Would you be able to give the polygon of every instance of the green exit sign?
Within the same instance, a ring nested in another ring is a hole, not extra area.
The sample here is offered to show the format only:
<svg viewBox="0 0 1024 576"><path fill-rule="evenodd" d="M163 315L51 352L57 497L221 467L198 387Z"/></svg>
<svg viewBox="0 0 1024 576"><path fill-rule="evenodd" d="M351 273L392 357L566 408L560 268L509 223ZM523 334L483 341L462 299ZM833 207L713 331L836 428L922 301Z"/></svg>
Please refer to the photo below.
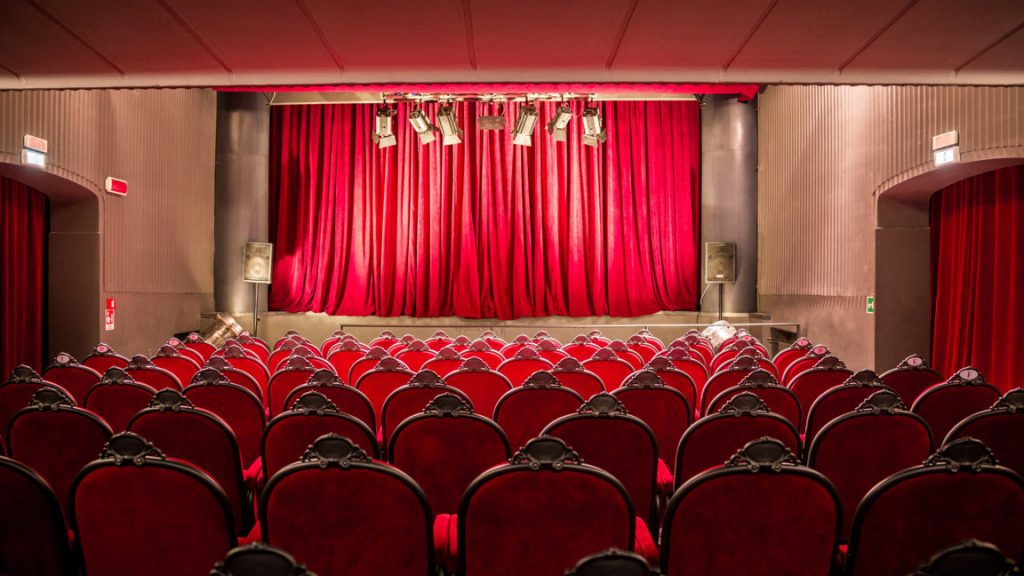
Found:
<svg viewBox="0 0 1024 576"><path fill-rule="evenodd" d="M875 296L867 296L866 303L866 314L875 314Z"/></svg>

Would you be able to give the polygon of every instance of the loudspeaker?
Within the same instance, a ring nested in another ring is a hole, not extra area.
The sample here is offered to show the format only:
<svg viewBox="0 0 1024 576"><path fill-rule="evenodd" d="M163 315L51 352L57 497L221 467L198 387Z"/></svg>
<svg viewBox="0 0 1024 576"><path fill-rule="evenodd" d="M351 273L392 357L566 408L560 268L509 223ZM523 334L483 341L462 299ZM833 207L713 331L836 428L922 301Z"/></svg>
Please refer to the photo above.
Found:
<svg viewBox="0 0 1024 576"><path fill-rule="evenodd" d="M705 247L705 282L709 284L716 283L736 283L736 244L732 242L706 242Z"/></svg>
<svg viewBox="0 0 1024 576"><path fill-rule="evenodd" d="M257 283L271 283L271 274L273 259L273 245L269 243L247 242L244 249L243 264L243 279L246 282Z"/></svg>

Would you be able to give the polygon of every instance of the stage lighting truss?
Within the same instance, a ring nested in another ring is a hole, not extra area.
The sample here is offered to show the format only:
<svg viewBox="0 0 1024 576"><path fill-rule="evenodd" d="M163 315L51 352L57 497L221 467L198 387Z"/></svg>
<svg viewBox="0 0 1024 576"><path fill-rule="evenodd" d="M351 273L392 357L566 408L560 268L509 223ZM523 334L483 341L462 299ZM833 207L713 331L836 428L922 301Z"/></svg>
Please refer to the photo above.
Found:
<svg viewBox="0 0 1024 576"><path fill-rule="evenodd" d="M583 112L582 117L584 127L583 144L595 147L606 141L607 137L602 121L598 107L586 107Z"/></svg>
<svg viewBox="0 0 1024 576"><path fill-rule="evenodd" d="M398 112L394 109L385 105L377 109L375 123L375 130L372 136L373 141L382 149L397 145L397 139L392 128L392 119Z"/></svg>
<svg viewBox="0 0 1024 576"><path fill-rule="evenodd" d="M434 132L440 131L434 124L432 124L426 114L420 108L416 108L409 114L409 121L420 140L421 144L429 144L435 140Z"/></svg>
<svg viewBox="0 0 1024 576"><path fill-rule="evenodd" d="M446 103L440 107L436 115L436 120L440 128L443 145L461 144L464 131L459 126L453 109L450 103Z"/></svg>
<svg viewBox="0 0 1024 576"><path fill-rule="evenodd" d="M553 140L563 142L567 141L567 133L566 129L572 117L572 111L568 104L563 102L556 110L554 116L547 124L547 131L552 136Z"/></svg>
<svg viewBox="0 0 1024 576"><path fill-rule="evenodd" d="M527 103L520 110L512 134L512 140L513 144L523 146L532 146L532 136L538 120L538 112L536 108L533 104Z"/></svg>

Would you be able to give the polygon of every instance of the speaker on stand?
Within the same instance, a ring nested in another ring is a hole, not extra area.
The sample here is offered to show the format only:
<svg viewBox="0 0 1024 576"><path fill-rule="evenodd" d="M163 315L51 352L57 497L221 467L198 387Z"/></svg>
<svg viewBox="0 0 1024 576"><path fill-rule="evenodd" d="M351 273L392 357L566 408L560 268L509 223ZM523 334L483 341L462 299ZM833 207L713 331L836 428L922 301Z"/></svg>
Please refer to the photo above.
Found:
<svg viewBox="0 0 1024 576"><path fill-rule="evenodd" d="M258 294L259 284L270 284L273 261L273 244L257 242L247 242L244 247L243 262L243 281L253 284L254 297L253 302L253 336L258 336Z"/></svg>
<svg viewBox="0 0 1024 576"><path fill-rule="evenodd" d="M705 273L705 283L709 285L717 284L719 288L718 293L718 320L723 319L724 309L724 284L736 284L736 242L706 242L704 267Z"/></svg>

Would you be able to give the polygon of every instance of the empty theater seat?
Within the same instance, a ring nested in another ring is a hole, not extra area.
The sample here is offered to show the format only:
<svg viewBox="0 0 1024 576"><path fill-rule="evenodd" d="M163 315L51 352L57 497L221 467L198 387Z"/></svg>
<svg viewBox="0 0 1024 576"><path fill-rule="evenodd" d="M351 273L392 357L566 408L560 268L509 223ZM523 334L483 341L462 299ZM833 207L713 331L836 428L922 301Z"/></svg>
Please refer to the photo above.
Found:
<svg viewBox="0 0 1024 576"><path fill-rule="evenodd" d="M413 376L407 384L397 389L388 396L384 403L381 420L381 429L379 437L382 447L386 446L395 428L404 420L410 416L421 413L424 409L434 398L443 393L457 396L472 406L470 399L458 389L446 385L438 375L428 370L422 370Z"/></svg>
<svg viewBox="0 0 1024 576"><path fill-rule="evenodd" d="M798 399L790 389L780 385L774 376L764 370L757 370L750 373L737 385L723 391L713 398L707 408L707 414L717 413L726 402L741 392L751 392L757 395L774 412L785 418L795 425L800 421L803 409Z"/></svg>
<svg viewBox="0 0 1024 576"><path fill-rule="evenodd" d="M9 379L0 386L0 435L5 435L11 420L17 412L28 405L33 395L45 386L53 386L60 389L60 387L44 380L31 368L25 365L19 365L13 369ZM66 395L68 391L61 389Z"/></svg>
<svg viewBox="0 0 1024 576"><path fill-rule="evenodd" d="M494 419L507 435L514 451L523 446L529 440L538 435L547 424L564 415L575 413L584 400L578 393L561 385L550 372L537 372L519 387L510 390L495 404Z"/></svg>
<svg viewBox="0 0 1024 576"><path fill-rule="evenodd" d="M47 381L58 385L72 396L77 404L82 404L89 389L101 379L101 373L91 368L81 365L69 354L62 352L56 355L51 363L42 374L43 378Z"/></svg>
<svg viewBox="0 0 1024 576"><path fill-rule="evenodd" d="M971 437L979 440L991 449L1000 464L1024 476L1024 390L1016 388L1008 392L989 409L972 414L954 426L946 436L943 444L947 444L958 438Z"/></svg>
<svg viewBox="0 0 1024 576"><path fill-rule="evenodd" d="M470 398L476 412L487 417L493 417L494 409L500 398L507 392L512 389L512 385L506 377L487 365L482 358L466 358L459 369L447 375L444 381L449 385L458 389Z"/></svg>
<svg viewBox="0 0 1024 576"><path fill-rule="evenodd" d="M506 377L514 387L522 385L530 376L539 371L549 371L554 365L550 362L542 358L534 348L524 346L511 357L504 361L496 370Z"/></svg>
<svg viewBox="0 0 1024 576"><path fill-rule="evenodd" d="M108 344L101 343L96 345L90 353L83 359L82 364L97 371L98 373L103 374L109 368L114 367L123 369L128 365L129 361L126 357L116 353Z"/></svg>
<svg viewBox="0 0 1024 576"><path fill-rule="evenodd" d="M941 441L957 423L971 414L987 409L1000 399L999 391L985 380L984 376L975 368L967 367L961 369L943 384L934 385L919 395L910 410L920 415L929 423L935 442Z"/></svg>
<svg viewBox="0 0 1024 576"><path fill-rule="evenodd" d="M158 367L143 355L135 355L130 360L125 372L135 381L148 385L156 390L160 390L168 388L180 391L182 388L182 384L174 374L167 370Z"/></svg>
<svg viewBox="0 0 1024 576"><path fill-rule="evenodd" d="M13 575L64 576L74 573L74 564L68 540L68 532L58 498L46 481L30 468L14 460L0 456L0 573Z"/></svg>
<svg viewBox="0 0 1024 576"><path fill-rule="evenodd" d="M854 374L843 362L834 356L828 356L820 360L811 368L802 372L792 379L789 386L798 399L801 406L809 408L819 396L835 386L839 386ZM805 430L805 421L795 422L800 430Z"/></svg>
<svg viewBox="0 0 1024 576"><path fill-rule="evenodd" d="M343 384L337 375L327 370L317 370L307 382L291 391L285 401L283 406L291 406L299 397L308 392L318 392L326 397L341 411L362 420L371 430L376 430L377 426L373 407L368 398L356 388Z"/></svg>
<svg viewBox="0 0 1024 576"><path fill-rule="evenodd" d="M260 445L266 421L265 412L258 398L249 390L229 381L217 370L208 368L200 371L193 379L192 384L183 391L183 395L197 407L205 409L217 415L229 425L234 433L239 446L243 467L247 468L260 458Z"/></svg>
<svg viewBox="0 0 1024 576"><path fill-rule="evenodd" d="M602 380L595 374L583 368L582 364L574 358L568 357L559 361L550 371L562 385L574 390L584 398L588 398L605 390Z"/></svg>
<svg viewBox="0 0 1024 576"><path fill-rule="evenodd" d="M123 431L133 415L147 406L157 390L147 385L136 382L124 371L118 368L110 368L96 385L92 387L85 398L84 407L89 410L101 416L110 426L114 432Z"/></svg>
<svg viewBox="0 0 1024 576"><path fill-rule="evenodd" d="M912 405L920 394L932 386L943 382L943 377L929 366L928 362L922 357L916 354L912 354L903 360L893 369L883 373L880 377L882 383L896 391L908 406Z"/></svg>
<svg viewBox="0 0 1024 576"><path fill-rule="evenodd" d="M862 370L850 377L841 385L828 390L818 397L808 409L806 420L805 434L808 445L822 427L833 419L846 413L854 411L866 398L878 391L886 390L897 393L883 384L875 372L868 370Z"/></svg>

